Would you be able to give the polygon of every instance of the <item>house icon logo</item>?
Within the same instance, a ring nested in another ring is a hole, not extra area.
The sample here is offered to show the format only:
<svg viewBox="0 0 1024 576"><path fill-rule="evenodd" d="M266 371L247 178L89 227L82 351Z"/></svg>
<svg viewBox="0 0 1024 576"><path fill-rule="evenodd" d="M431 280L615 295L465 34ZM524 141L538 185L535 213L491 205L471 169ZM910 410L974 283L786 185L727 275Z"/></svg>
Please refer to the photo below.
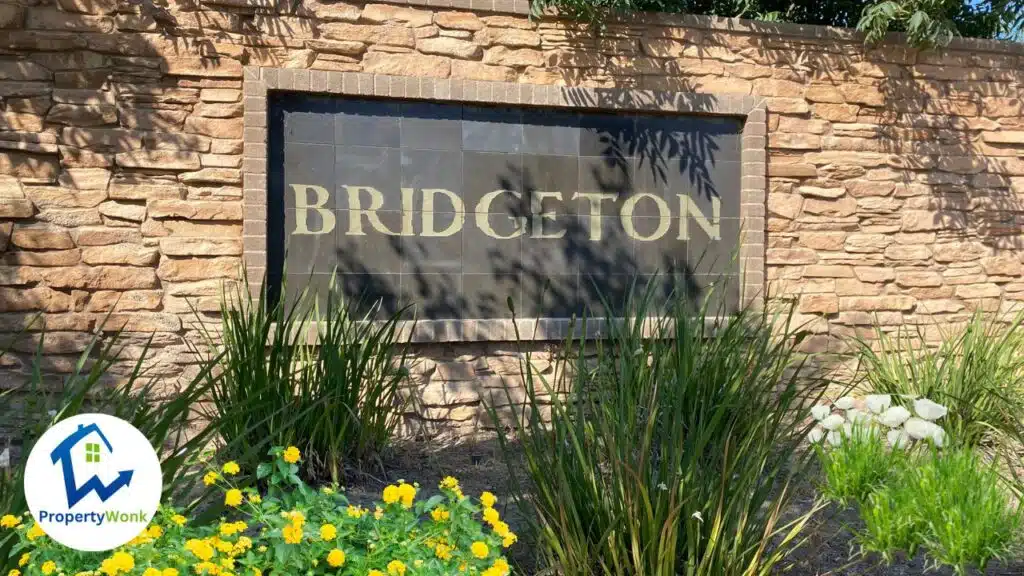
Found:
<svg viewBox="0 0 1024 576"><path fill-rule="evenodd" d="M63 474L68 507L73 508L88 494L95 493L101 501L105 502L122 488L130 485L134 470L125 470L119 471L117 478L108 484L104 483L98 476L94 475L80 486L76 484L74 461L72 449L85 440L85 463L101 463L101 445L108 454L113 452L112 446L97 424L93 423L88 425L80 425L51 452L50 456L53 463L60 463ZM96 435L95 442L89 440L92 435Z"/></svg>
<svg viewBox="0 0 1024 576"><path fill-rule="evenodd" d="M162 475L158 455L144 435L128 422L112 416L101 414L83 414L59 422L44 433L33 447L26 464L24 490L29 509L42 530L55 541L71 548L86 551L106 551L127 543L147 527L156 512L162 492Z"/></svg>

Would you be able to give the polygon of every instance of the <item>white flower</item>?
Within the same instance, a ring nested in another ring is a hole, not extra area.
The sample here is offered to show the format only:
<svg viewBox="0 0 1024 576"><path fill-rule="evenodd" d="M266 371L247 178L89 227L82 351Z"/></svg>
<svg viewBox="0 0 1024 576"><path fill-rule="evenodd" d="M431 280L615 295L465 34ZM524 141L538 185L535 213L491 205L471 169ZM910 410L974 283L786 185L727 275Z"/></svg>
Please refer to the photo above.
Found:
<svg viewBox="0 0 1024 576"><path fill-rule="evenodd" d="M827 433L826 440L830 445L837 446L841 444L843 439L841 430L834 430Z"/></svg>
<svg viewBox="0 0 1024 576"><path fill-rule="evenodd" d="M57 413L58 412L54 409L52 409L48 411L48 415L52 418L56 417Z"/></svg>
<svg viewBox="0 0 1024 576"><path fill-rule="evenodd" d="M698 511L692 514L691 517L699 521L699 522L703 522L702 514Z"/></svg>
<svg viewBox="0 0 1024 576"><path fill-rule="evenodd" d="M847 420L853 424L861 424L865 425L871 422L871 417L868 413L855 409L851 409L846 412Z"/></svg>
<svg viewBox="0 0 1024 576"><path fill-rule="evenodd" d="M659 483L657 486L658 489L664 491L668 490L668 488L666 484L664 483Z"/></svg>
<svg viewBox="0 0 1024 576"><path fill-rule="evenodd" d="M947 408L939 404L925 398L921 398L914 401L914 410L917 415L924 420L933 421L943 417L947 414L948 410Z"/></svg>
<svg viewBox="0 0 1024 576"><path fill-rule="evenodd" d="M852 409L855 405L855 399L849 396L844 397L839 399L835 403L835 407L841 410L847 410Z"/></svg>
<svg viewBox="0 0 1024 576"><path fill-rule="evenodd" d="M909 411L900 406L895 406L888 409L880 415L879 422L888 427L895 428L903 424L911 415Z"/></svg>
<svg viewBox="0 0 1024 576"><path fill-rule="evenodd" d="M918 418L910 418L905 423L904 428L911 437L918 440L931 439L942 433L942 428L934 423Z"/></svg>
<svg viewBox="0 0 1024 576"><path fill-rule="evenodd" d="M811 408L811 413L815 420L821 421L827 417L828 417L831 412L831 407L827 405L817 405Z"/></svg>
<svg viewBox="0 0 1024 576"><path fill-rule="evenodd" d="M875 414L880 414L891 406L891 395L868 395L865 399L865 404L870 411Z"/></svg>
<svg viewBox="0 0 1024 576"><path fill-rule="evenodd" d="M906 432L902 429L892 429L887 434L887 439L890 445L894 448L900 449L905 447L910 443L910 439Z"/></svg>
<svg viewBox="0 0 1024 576"><path fill-rule="evenodd" d="M822 441L825 436L826 432L824 429L819 426L815 426L808 434L808 439L811 443L816 444Z"/></svg>
<svg viewBox="0 0 1024 576"><path fill-rule="evenodd" d="M9 449L4 449L0 454L0 469L8 469L10 466L10 456Z"/></svg>
<svg viewBox="0 0 1024 576"><path fill-rule="evenodd" d="M942 448L944 445L946 436L945 432L941 427L937 427L932 436L931 439L938 448Z"/></svg>
<svg viewBox="0 0 1024 576"><path fill-rule="evenodd" d="M839 415L831 415L821 420L821 425L824 429L832 431L838 428L843 425L845 421L843 417Z"/></svg>

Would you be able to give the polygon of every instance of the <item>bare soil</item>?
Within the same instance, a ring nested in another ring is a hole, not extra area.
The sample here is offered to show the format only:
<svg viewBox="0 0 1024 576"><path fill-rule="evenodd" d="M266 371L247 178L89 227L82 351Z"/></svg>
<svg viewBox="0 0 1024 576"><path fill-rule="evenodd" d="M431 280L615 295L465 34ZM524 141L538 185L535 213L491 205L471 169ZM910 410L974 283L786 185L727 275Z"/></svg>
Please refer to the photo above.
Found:
<svg viewBox="0 0 1024 576"><path fill-rule="evenodd" d="M520 541L509 550L517 574L537 575L538 558L528 536L527 523L515 503L509 500L510 475L496 441L483 440L474 442L444 443L408 441L397 445L376 470L351 471L348 476L346 490L353 501L365 504L379 500L383 487L400 479L418 481L427 494L432 494L443 477L450 475L459 479L465 493L476 498L485 489L499 496L499 510L512 529L520 535ZM806 542L792 554L790 564L776 573L792 576L908 576L926 574L953 576L953 571L944 569L926 571L925 557L920 554L913 558L898 557L892 564L886 564L880 557L859 555L854 533L859 521L854 511L828 507L818 512L805 530ZM816 491L812 481L796 488L787 516L798 516L814 506ZM1024 563L1009 565L994 563L981 575L988 576L1024 576Z"/></svg>

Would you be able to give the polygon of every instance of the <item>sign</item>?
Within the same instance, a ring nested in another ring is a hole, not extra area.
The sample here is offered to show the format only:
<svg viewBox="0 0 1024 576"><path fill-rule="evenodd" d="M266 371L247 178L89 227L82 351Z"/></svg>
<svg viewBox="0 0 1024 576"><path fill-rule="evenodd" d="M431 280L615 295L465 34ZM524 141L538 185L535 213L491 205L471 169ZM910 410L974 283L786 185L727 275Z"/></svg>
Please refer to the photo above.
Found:
<svg viewBox="0 0 1024 576"><path fill-rule="evenodd" d="M64 420L47 430L34 446L26 464L24 486L28 506L35 520L46 534L60 544L82 551L106 551L127 543L147 527L158 507L162 490L162 474L158 457L146 437L128 422L112 416L101 414L83 414Z"/></svg>
<svg viewBox="0 0 1024 576"><path fill-rule="evenodd" d="M335 269L347 296L382 301L390 311L411 303L425 319L480 319L509 317L505 299L511 295L521 317L567 318L589 310L603 316L600 294L616 304L635 282L639 291L652 281L658 294L683 289L700 299L714 281L728 285L717 294L733 307L737 302L741 118L617 113L534 108L509 108L288 94L272 96L270 123L268 222L268 273L272 284L287 277L285 298L292 298L310 283L313 290L324 291Z"/></svg>

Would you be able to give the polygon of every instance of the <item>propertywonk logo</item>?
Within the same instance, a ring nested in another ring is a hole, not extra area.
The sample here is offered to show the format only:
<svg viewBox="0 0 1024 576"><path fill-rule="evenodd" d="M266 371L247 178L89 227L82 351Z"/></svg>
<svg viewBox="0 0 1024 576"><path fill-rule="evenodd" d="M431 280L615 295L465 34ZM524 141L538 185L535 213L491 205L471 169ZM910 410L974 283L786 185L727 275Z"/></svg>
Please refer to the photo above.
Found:
<svg viewBox="0 0 1024 576"><path fill-rule="evenodd" d="M34 446L26 464L24 489L28 506L35 520L47 535L63 545L82 551L106 551L127 543L148 526L158 507L162 489L162 476L158 456L144 435L127 421L105 414L83 414L65 420L48 429Z"/></svg>

